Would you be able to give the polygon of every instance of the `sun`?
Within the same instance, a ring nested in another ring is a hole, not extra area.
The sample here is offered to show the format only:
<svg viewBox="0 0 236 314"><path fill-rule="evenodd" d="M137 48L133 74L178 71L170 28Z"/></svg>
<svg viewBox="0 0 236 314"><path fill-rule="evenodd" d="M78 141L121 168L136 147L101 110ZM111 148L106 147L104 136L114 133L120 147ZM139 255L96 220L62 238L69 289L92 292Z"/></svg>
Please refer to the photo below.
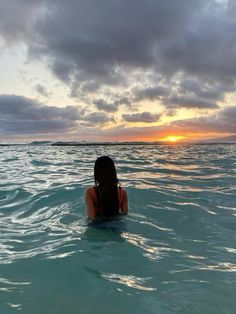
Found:
<svg viewBox="0 0 236 314"><path fill-rule="evenodd" d="M178 142L179 141L186 138L185 136L175 135L171 135L161 138L161 141L165 142L174 143Z"/></svg>

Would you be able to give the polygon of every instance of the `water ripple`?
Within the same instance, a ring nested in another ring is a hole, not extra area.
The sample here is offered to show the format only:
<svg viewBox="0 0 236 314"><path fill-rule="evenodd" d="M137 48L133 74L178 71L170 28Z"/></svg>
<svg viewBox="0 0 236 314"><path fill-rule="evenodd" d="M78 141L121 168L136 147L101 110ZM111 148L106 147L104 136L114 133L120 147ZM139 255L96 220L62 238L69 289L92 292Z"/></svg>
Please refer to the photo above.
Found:
<svg viewBox="0 0 236 314"><path fill-rule="evenodd" d="M110 281L136 289L144 291L154 291L158 289L150 287L149 287L145 285L146 282L152 278L141 278L129 275L113 274L106 273L102 273L101 276L103 278Z"/></svg>

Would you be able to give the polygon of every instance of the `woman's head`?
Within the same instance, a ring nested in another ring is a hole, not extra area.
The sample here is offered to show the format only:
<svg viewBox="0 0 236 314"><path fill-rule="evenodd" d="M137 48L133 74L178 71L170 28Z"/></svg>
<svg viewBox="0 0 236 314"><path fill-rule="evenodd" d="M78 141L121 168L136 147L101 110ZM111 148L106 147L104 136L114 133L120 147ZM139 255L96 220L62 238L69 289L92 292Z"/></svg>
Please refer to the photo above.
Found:
<svg viewBox="0 0 236 314"><path fill-rule="evenodd" d="M98 158L97 157L94 168L94 176L95 184L98 185L109 185L113 184L116 185L118 180L117 179L117 175L115 166L113 161L110 157L106 156L102 156Z"/></svg>
<svg viewBox="0 0 236 314"><path fill-rule="evenodd" d="M110 216L117 215L119 212L118 194L117 189L118 180L115 166L113 161L110 157L106 156L101 156L96 160L94 168L94 177L96 188L98 201L98 205L100 212L102 216Z"/></svg>

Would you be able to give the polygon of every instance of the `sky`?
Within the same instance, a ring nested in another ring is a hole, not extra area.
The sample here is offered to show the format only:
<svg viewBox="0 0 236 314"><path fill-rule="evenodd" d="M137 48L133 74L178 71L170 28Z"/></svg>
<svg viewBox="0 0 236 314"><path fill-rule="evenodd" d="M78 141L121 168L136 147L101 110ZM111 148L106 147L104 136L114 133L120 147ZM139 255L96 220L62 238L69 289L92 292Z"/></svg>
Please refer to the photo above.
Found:
<svg viewBox="0 0 236 314"><path fill-rule="evenodd" d="M123 141L196 140L236 134L236 0L55 0L0 0L0 142L24 142L36 140L85 141Z"/></svg>

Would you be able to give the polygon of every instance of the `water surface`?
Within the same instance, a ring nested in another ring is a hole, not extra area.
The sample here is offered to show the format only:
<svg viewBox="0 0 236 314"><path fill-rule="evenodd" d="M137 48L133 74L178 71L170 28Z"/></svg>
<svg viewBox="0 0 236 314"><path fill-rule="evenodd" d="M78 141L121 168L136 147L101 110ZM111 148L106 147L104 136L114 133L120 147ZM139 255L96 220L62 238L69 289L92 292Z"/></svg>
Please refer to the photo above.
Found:
<svg viewBox="0 0 236 314"><path fill-rule="evenodd" d="M22 313L26 314L105 313L111 314L150 313L236 313L236 267L236 145L152 145L134 146L88 146L78 147L20 146L0 147L0 314ZM118 220L92 227L87 224L83 195L86 188L93 184L93 169L95 158L105 154L111 156L116 164L121 183L126 188L129 198L129 215Z"/></svg>

